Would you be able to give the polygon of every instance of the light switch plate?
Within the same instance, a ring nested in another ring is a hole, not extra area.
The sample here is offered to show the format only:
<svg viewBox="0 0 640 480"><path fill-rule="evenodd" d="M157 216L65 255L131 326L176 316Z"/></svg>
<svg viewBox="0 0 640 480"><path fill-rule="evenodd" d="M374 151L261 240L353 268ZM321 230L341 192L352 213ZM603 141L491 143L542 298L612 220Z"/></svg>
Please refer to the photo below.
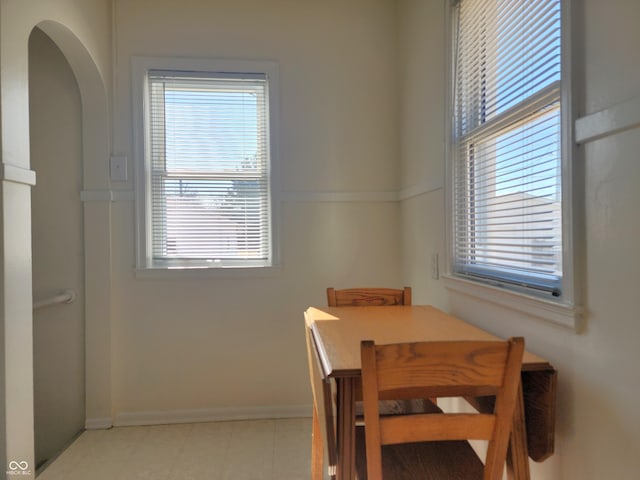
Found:
<svg viewBox="0 0 640 480"><path fill-rule="evenodd" d="M111 156L110 161L110 175L111 181L127 181L127 156Z"/></svg>

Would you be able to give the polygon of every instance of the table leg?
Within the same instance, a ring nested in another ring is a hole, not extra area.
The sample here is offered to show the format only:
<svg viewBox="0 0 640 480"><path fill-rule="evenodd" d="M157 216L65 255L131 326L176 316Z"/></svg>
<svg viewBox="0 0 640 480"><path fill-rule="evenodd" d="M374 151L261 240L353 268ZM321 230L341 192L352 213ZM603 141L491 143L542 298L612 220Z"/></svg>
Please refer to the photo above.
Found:
<svg viewBox="0 0 640 480"><path fill-rule="evenodd" d="M318 415L316 406L314 405L313 409L312 426L312 443L311 462L312 480L323 480L324 459L323 442L321 431L320 422Z"/></svg>
<svg viewBox="0 0 640 480"><path fill-rule="evenodd" d="M338 453L337 466L337 475L336 480L351 480L355 479L355 415L354 407L355 401L355 379L351 378L340 378L336 380L337 386L337 449Z"/></svg>
<svg viewBox="0 0 640 480"><path fill-rule="evenodd" d="M525 417L524 416L524 399L523 395L522 384L520 384L517 397L514 413L513 423L510 438L509 450L507 456L507 476L509 480L530 480L529 464L527 442Z"/></svg>

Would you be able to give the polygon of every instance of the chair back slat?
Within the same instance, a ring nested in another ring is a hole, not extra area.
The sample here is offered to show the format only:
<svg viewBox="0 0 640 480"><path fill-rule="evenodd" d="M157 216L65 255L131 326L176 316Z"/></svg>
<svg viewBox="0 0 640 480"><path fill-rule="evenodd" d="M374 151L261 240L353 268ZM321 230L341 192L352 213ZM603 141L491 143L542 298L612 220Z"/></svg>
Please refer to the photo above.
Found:
<svg viewBox="0 0 640 480"><path fill-rule="evenodd" d="M468 342L408 343L385 346L377 349L377 359L378 390L381 391L424 386L432 388L441 387L468 387L473 388L484 387L500 387L503 382L505 364L510 346L505 342L488 341L484 342Z"/></svg>
<svg viewBox="0 0 640 480"><path fill-rule="evenodd" d="M490 440L494 434L496 415L488 414L460 414L429 414L390 416L380 418L380 437L382 445L417 442L422 441L469 440Z"/></svg>
<svg viewBox="0 0 640 480"><path fill-rule="evenodd" d="M333 288L327 288L327 298L328 306L380 306L403 305L411 305L411 287L404 287L404 289L378 288L353 288L337 290Z"/></svg>

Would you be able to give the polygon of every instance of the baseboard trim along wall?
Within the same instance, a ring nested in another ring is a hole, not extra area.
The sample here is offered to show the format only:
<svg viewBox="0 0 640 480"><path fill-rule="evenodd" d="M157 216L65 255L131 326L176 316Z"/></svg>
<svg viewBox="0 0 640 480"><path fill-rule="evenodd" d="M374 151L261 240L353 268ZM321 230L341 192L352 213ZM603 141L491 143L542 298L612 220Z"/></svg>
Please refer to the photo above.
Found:
<svg viewBox="0 0 640 480"><path fill-rule="evenodd" d="M90 430L110 429L113 426L112 417L105 417L103 418L87 418L85 422L85 429Z"/></svg>
<svg viewBox="0 0 640 480"><path fill-rule="evenodd" d="M113 426L131 426L190 423L243 420L310 417L312 413L312 405L271 406L226 407L207 409L183 410L155 411L129 412L121 412L115 416ZM87 429L91 421L87 420Z"/></svg>

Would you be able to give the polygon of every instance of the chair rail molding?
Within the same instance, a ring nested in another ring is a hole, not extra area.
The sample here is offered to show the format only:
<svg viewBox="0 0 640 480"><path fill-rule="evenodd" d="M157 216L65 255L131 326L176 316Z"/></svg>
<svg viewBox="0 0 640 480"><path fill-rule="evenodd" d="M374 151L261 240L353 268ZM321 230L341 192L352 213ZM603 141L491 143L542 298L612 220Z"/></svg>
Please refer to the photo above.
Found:
<svg viewBox="0 0 640 480"><path fill-rule="evenodd" d="M82 202L130 202L134 201L134 192L130 190L84 190L80 192L80 197Z"/></svg>
<svg viewBox="0 0 640 480"><path fill-rule="evenodd" d="M36 173L35 171L11 164L4 163L0 163L0 180L32 186L36 186Z"/></svg>
<svg viewBox="0 0 640 480"><path fill-rule="evenodd" d="M576 120L575 125L575 141L579 144L584 143L617 133L629 129L640 127L640 96L632 99L622 102L600 111L587 115Z"/></svg>

